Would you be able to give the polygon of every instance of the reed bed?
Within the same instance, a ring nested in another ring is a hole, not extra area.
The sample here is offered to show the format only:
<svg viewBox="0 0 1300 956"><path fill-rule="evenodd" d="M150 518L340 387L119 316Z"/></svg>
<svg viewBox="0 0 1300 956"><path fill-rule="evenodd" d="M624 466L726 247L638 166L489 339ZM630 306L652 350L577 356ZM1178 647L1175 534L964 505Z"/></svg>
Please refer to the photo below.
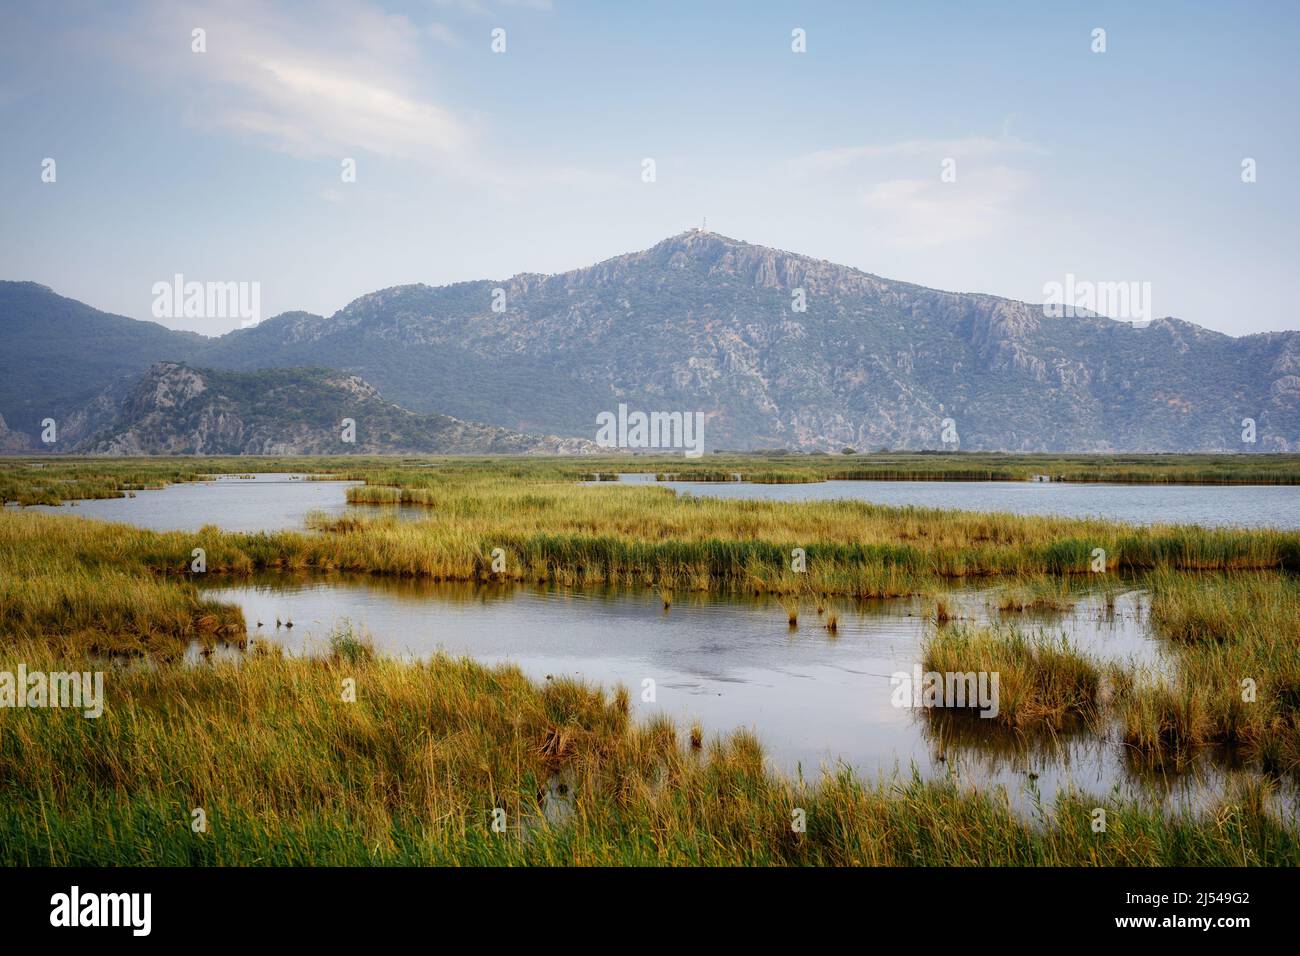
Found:
<svg viewBox="0 0 1300 956"><path fill-rule="evenodd" d="M471 479L457 471L446 470L415 475L391 475L348 490L351 502L420 505L428 512L420 522L356 516L316 524L327 540L307 549L306 560L344 568L458 579L482 577L493 547L508 552L507 577L572 584L657 584L662 578L693 582L702 589L739 588L783 594L804 589L854 596L890 596L918 593L946 579L980 576L1088 575L1095 548L1105 549L1110 571L1300 568L1300 533L1172 526L1133 527L1109 522L888 507L853 501L788 502L679 496L661 487L605 487L486 474ZM795 547L806 551L807 574L792 572L789 558Z"/></svg>
<svg viewBox="0 0 1300 956"><path fill-rule="evenodd" d="M952 595L944 593L936 595L933 600L933 606L932 617L936 624L942 625L953 621L960 617L960 609Z"/></svg>
<svg viewBox="0 0 1300 956"><path fill-rule="evenodd" d="M41 504L56 505L63 501L120 497L139 490L159 488L171 483L198 481L219 474L247 474L257 472L305 472L331 468L330 460L299 458L214 458L200 457L140 459L70 458L59 455L21 458L0 458L0 503L15 502L24 505Z"/></svg>
<svg viewBox="0 0 1300 956"><path fill-rule="evenodd" d="M1020 583L1002 588L996 598L996 606L1002 613L1035 612L1062 612L1072 607L1075 601L1068 578L1058 577L1036 576Z"/></svg>
<svg viewBox="0 0 1300 956"><path fill-rule="evenodd" d="M0 727L0 865L357 865L361 864L748 865L1292 865L1300 862L1300 840L1252 794L1232 795L1210 815L1173 814L1105 797L1066 794L1039 820L1025 819L997 794L980 794L953 782L902 778L870 784L839 770L811 784L770 774L755 738L746 732L706 739L702 727L684 733L664 718L634 723L627 714L627 696L567 680L531 683L516 669L441 658L422 664L367 657L288 658L263 653L236 664L112 669L105 677L106 710L96 721L67 710L11 711ZM53 656L43 643L5 646L0 667L96 666ZM1091 832L1092 809L1107 808L1108 833ZM344 681L355 681L356 702L342 700ZM194 809L204 810L206 830L194 831ZM504 810L502 833L492 829L496 809ZM803 810L805 833L792 826L796 810Z"/></svg>
<svg viewBox="0 0 1300 956"><path fill-rule="evenodd" d="M572 501L565 492L541 496L507 496L496 503L433 498L433 491L402 490L404 500L430 495L428 520L416 522L357 517L317 525L329 534L329 543L306 548L304 558L348 569L466 579L482 575L492 548L501 547L512 557L506 574L521 579L543 578L572 584L653 582L666 575L697 580L709 587L739 587L778 592L800 589L807 582L822 592L866 596L917 594L928 580L996 575L1088 574L1093 547L1106 548L1114 573L1165 567L1178 570L1295 568L1300 560L1300 536L1294 533L1221 531L1177 527L1134 529L1100 523L950 514L841 502L800 505L765 502L721 502L705 499L644 497L622 488L618 499ZM787 568L791 552L799 546L805 550L808 574L802 578ZM353 501L370 501L369 489L357 488ZM365 543L380 544L383 558ZM582 490L594 500L599 490Z"/></svg>
<svg viewBox="0 0 1300 956"><path fill-rule="evenodd" d="M1099 665L1063 640L1027 636L1019 630L1003 631L955 626L937 628L928 635L922 650L925 670L947 674L981 673L998 675L999 710L992 722L1020 731L1043 729L1060 730L1094 720L1098 715L1098 693L1102 677Z"/></svg>
<svg viewBox="0 0 1300 956"><path fill-rule="evenodd" d="M352 516L316 522L319 533L238 534L207 528L193 533L158 533L9 509L0 514L0 563L21 552L48 561L59 555L81 562L186 576L194 547L205 548L208 574L244 574L259 570L339 570L451 580L547 581L565 585L629 585L694 590L736 589L781 594L801 591L867 597L924 594L956 579L987 576L1088 575L1093 547L1107 549L1111 571L1295 569L1300 562L1300 535L1294 532L1213 530L1185 527L1134 528L1101 522L889 508L854 502L788 503L679 498L656 488L505 487L455 490L403 489L401 493L436 496L424 521ZM793 549L805 549L807 573L790 569ZM493 572L493 550L505 552L505 571ZM353 488L355 500L368 500L372 487Z"/></svg>
<svg viewBox="0 0 1300 956"><path fill-rule="evenodd" d="M66 643L99 654L148 654L162 658L178 657L192 641L209 647L218 642L243 642L247 627L239 608L200 597L192 584L177 584L107 569L91 572L84 569L71 568L57 572L0 578L0 632L5 640L44 639Z"/></svg>
<svg viewBox="0 0 1300 956"><path fill-rule="evenodd" d="M709 455L708 464L682 464L680 456L618 455L584 458L408 456L245 457L83 458L59 456L0 457L0 503L47 504L86 498L117 497L135 490L200 479L215 474L294 472L366 481L370 484L414 487L431 476L474 477L501 475L523 481L613 480L619 472L646 473L692 481L751 481L777 483L858 480L1022 481L1046 474L1050 479L1079 482L1226 484L1300 484L1300 455L1274 454L1228 455L1082 455L904 452L879 452L851 455L769 453Z"/></svg>
<svg viewBox="0 0 1300 956"><path fill-rule="evenodd" d="M1271 771L1300 773L1300 585L1293 576L1276 574L1182 575L1163 573L1150 577L1151 602L1149 616L1152 630L1170 640L1174 662L1173 674L1121 671L1114 676L1126 743L1135 753L1154 762L1179 764L1205 744L1220 744L1243 748Z"/></svg>
<svg viewBox="0 0 1300 956"><path fill-rule="evenodd" d="M243 640L240 611L202 598L191 565L193 548L204 548L208 576L341 571L465 582L516 581L654 588L668 611L676 595L731 589L777 595L791 624L807 601L830 638L841 626L832 598L937 594L927 668L1000 673L1000 725L1024 735L1112 717L1135 756L1174 767L1204 745L1242 747L1270 773L1300 773L1300 534L890 508L849 501L795 503L684 497L662 487L576 482L580 475L662 467L648 461L378 459L85 462L35 459L0 463L0 493L10 500L82 497L226 472L299 471L361 480L350 501L422 507L419 521L372 515L315 516L311 531L275 533L157 532L11 509L0 510L0 659L60 669L125 654L148 655L160 666L109 666L109 711L96 722L60 711L10 712L0 726L0 863L644 863L1295 864L1297 833L1264 813L1258 792L1231 798L1212 816L1194 817L1067 793L1044 820L1025 821L999 795L914 779L865 782L837 772L811 785L770 775L752 734L710 738L657 719L639 725L628 718L628 694L561 681L535 687L517 671L443 659L417 665L380 658L360 630L339 631L322 658L295 661L264 653L190 668L174 663L188 645ZM1068 646L1001 629L946 627L955 612L943 593L964 579L997 576L1006 609L1067 607L1076 584L1113 590L1123 573L1150 590L1149 625L1169 643L1171 667L1159 673L1098 664ZM1142 463L1148 481L1196 468L1206 481L1223 462ZM902 461L957 475L981 465L971 457ZM846 467L842 459L792 456L817 475ZM1112 825L1103 841L1088 826L1092 807L1107 806ZM557 817L551 783L562 774L573 804ZM1250 464L1289 481L1290 455ZM190 831L190 810L202 805L214 825L206 836ZM1106 550L1108 574L1090 573L1094 548ZM759 461L773 475L795 467L776 456ZM487 827L496 807L508 813L505 834ZM356 703L338 700L343 679L356 680ZM790 829L793 808L807 811L807 833ZM804 549L806 573L791 568L796 548ZM505 553L505 571L493 569L493 550ZM1041 460L998 468L1048 468Z"/></svg>

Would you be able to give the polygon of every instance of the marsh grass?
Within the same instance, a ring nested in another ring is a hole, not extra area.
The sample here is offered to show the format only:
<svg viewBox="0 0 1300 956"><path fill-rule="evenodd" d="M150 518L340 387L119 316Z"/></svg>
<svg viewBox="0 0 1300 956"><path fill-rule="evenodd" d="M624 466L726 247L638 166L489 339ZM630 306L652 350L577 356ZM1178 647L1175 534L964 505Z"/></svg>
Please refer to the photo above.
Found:
<svg viewBox="0 0 1300 956"><path fill-rule="evenodd" d="M1065 641L1042 636L1030 637L1018 630L959 627L938 627L927 635L922 650L925 670L943 673L995 673L999 675L999 710L993 721L1022 732L1042 728L1061 730L1095 720L1098 715L1098 693L1102 674L1098 664Z"/></svg>
<svg viewBox="0 0 1300 956"><path fill-rule="evenodd" d="M769 775L753 734L680 736L669 720L631 721L629 695L556 680L534 687L517 671L440 658L422 665L377 656L363 634L345 628L321 659L292 659L259 642L238 665L219 661L190 668L173 663L192 642L242 641L246 625L237 609L201 598L189 569L193 547L206 549L209 576L341 571L485 583L496 546L507 550L508 581L652 587L669 607L677 593L733 589L797 602L808 594L832 637L840 623L831 599L937 593L975 575L1001 575L1005 589L1066 600L1097 546L1106 549L1111 569L1144 576L1151 628L1169 642L1172 667L1159 675L1114 666L1106 675L1126 745L1138 757L1174 765L1209 743L1245 747L1270 770L1300 771L1300 533L1153 526L881 507L858 502L786 503L677 497L663 487L578 486L576 463L444 460L405 465L357 459L317 463L317 470L369 482L348 492L352 500L421 505L424 520L317 516L306 533L157 532L7 509L0 516L0 651L10 660L67 665L117 654L150 655L160 666L114 668L108 686L109 712L97 722L55 711L9 713L0 725L0 862L109 863L1013 863L1295 863L1296 834L1264 813L1257 794L1231 799L1205 819L1066 794L1042 827L1024 822L997 796L916 780L869 785L840 773L809 789ZM940 671L998 670L1002 723L1019 735L1093 723L1101 666L1072 648L1001 630L939 627L927 643L927 666ZM3 464L0 493L56 497L109 493L203 474L193 462L77 463L50 459L49 468ZM543 795L561 772L570 780L575 810L563 827L548 826ZM1092 806L1111 806L1123 821L1099 842L1088 827ZM307 462L210 463L212 470L307 470ZM200 804L220 823L205 840L189 831L189 808ZM486 823L498 805L510 815L511 834L491 834ZM789 832L792 806L809 809L808 833ZM808 574L787 571L793 547L806 548ZM357 703L338 700L343 677L357 680ZM1242 701L1244 678L1256 682L1257 700ZM1295 465L1263 462L1281 481ZM1147 477L1174 473L1157 461Z"/></svg>
<svg viewBox="0 0 1300 956"><path fill-rule="evenodd" d="M1197 748L1211 743L1238 746L1259 757L1267 767L1286 773L1300 772L1300 585L1293 576L1276 574L1182 575L1159 573L1147 579L1151 594L1149 621L1154 632L1171 642L1173 673L1132 672L1116 677L1117 705L1123 721L1126 744L1154 762L1181 762Z"/></svg>
<svg viewBox="0 0 1300 956"><path fill-rule="evenodd" d="M997 609L1004 614L1024 612L1062 612L1070 609L1075 601L1068 580L1060 577L1035 576L1025 581L1003 588L996 599Z"/></svg>
<svg viewBox="0 0 1300 956"><path fill-rule="evenodd" d="M193 547L206 549L209 579L268 570L296 572L344 570L449 580L487 581L493 547L505 547L512 572L505 577L573 586L606 584L656 587L667 611L676 589L689 591L733 589L780 595L795 607L800 594L815 594L826 632L835 635L840 623L830 596L920 593L948 580L934 572L994 567L1007 569L1009 587L1065 600L1069 585L1036 572L1020 575L1041 534L1062 554L1061 528L1075 528L1072 522L850 507L867 542L827 544L818 536L844 536L842 502L805 511L792 504L755 502L682 502L658 489L503 486L489 479L482 502L455 475L435 479L452 489L429 522L350 519L321 533L231 534L215 529L162 533L71 518L9 511L0 514L0 622L8 639L41 638L99 653L148 653L175 658L191 643L241 642L246 628L239 610L200 597L189 569ZM1097 536L1130 535L1158 565L1149 575L1151 627L1175 645L1177 687L1160 691L1154 679L1129 680L1130 693L1116 695L1130 747L1155 756L1208 743L1244 743L1272 765L1291 770L1300 767L1300 595L1291 572L1248 573L1248 566L1289 565L1296 534L1185 529L1128 529L1084 523ZM575 537L543 529L542 521L576 522L563 514L585 501L587 527L617 531L625 537ZM788 574L785 559L796 540L807 545L810 574ZM1255 680L1260 700L1248 705L1240 699L1243 678ZM1182 566L1233 568L1233 573L1190 574L1175 570ZM1067 552L1087 561L1093 542L1082 540ZM735 535L697 540L699 533ZM1110 554L1139 551L1135 544Z"/></svg>
<svg viewBox="0 0 1300 956"><path fill-rule="evenodd" d="M780 600L787 617L787 621L790 628L797 627L800 605L800 599L798 595L795 595L783 595Z"/></svg>
<svg viewBox="0 0 1300 956"><path fill-rule="evenodd" d="M947 594L940 594L934 597L932 619L939 624L946 624L958 618L959 611L952 596Z"/></svg>
<svg viewBox="0 0 1300 956"><path fill-rule="evenodd" d="M996 794L981 794L948 782L901 778L869 785L842 771L811 785L771 775L755 737L746 731L705 741L702 727L684 739L668 719L631 722L624 698L563 678L534 685L512 666L489 668L445 657L419 664L380 658L293 658L268 654L233 663L116 669L106 677L107 711L97 721L63 710L11 712L0 726L0 864L9 865L695 864L700 865L1293 865L1300 861L1298 837L1249 795L1229 799L1209 815L1172 814L1103 797L1066 794L1043 821L1027 820ZM7 645L0 668L74 666L42 644ZM573 812L547 815L547 794L556 778L564 781ZM1095 806L1106 806L1111 825L1103 840L1088 824ZM204 807L210 831L192 833L190 810ZM807 832L794 833L789 822L794 807L807 811ZM357 702L341 702L339 688L345 678L356 680ZM507 833L491 832L492 810L506 810Z"/></svg>
<svg viewBox="0 0 1300 956"><path fill-rule="evenodd" d="M152 654L166 659L180 655L194 640L209 646L218 642L243 643L246 627L241 609L201 597L192 584L171 583L145 576L106 569L69 568L19 576L0 575L0 631L5 640L44 639L81 647L98 654Z"/></svg>
<svg viewBox="0 0 1300 956"><path fill-rule="evenodd" d="M332 631L329 638L330 659L355 665L364 661L372 660L375 656L374 642L369 635L362 633L355 629L351 622L345 621Z"/></svg>
<svg viewBox="0 0 1300 956"><path fill-rule="evenodd" d="M430 498L421 482L457 476L498 474L522 481L616 481L619 472L656 472L661 480L671 477L695 481L720 481L797 482L837 480L1026 480L1039 473L1075 482L1242 484L1300 484L1300 455L1013 455L990 453L951 454L883 452L853 456L847 463L842 456L790 454L714 455L708 465L679 466L680 458L669 456L613 456L599 459L442 457L417 456L398 459L362 456L304 457L182 457L114 459L54 456L0 457L0 503L53 504L70 500L124 496L134 491L226 474L277 472L313 473L308 478L342 478L367 481L369 501L428 503ZM390 486L391 492L375 491L379 486Z"/></svg>
<svg viewBox="0 0 1300 956"><path fill-rule="evenodd" d="M684 586L783 593L804 590L859 596L896 596L923 592L940 581L980 576L1037 577L1089 574L1092 549L1104 547L1117 574L1152 569L1251 569L1300 567L1300 533L1170 526L1132 527L1102 521L947 512L930 509L884 507L856 501L791 502L680 497L661 487L530 484L488 476L470 483L449 475L422 476L423 487L401 489L400 495L430 508L425 521L351 517L316 524L326 537L306 550L305 560L346 568L470 580L483 574L483 555L500 546L511 555L512 575L531 580L542 578L564 584L653 584L672 576ZM352 501L388 500L393 490L367 485L348 489ZM806 549L807 574L788 570L787 557L796 546ZM1053 592L1046 587L1032 599L1052 604Z"/></svg>
<svg viewBox="0 0 1300 956"><path fill-rule="evenodd" d="M560 460L433 460L419 467L378 466L373 460L324 459L314 467L335 477L364 478L366 484L348 488L348 499L359 503L406 504L427 509L422 521L399 521L393 516L313 516L314 534L224 535L214 529L195 535L130 536L129 563L172 574L186 573L190 547L206 544L211 574L248 573L254 570L337 570L467 581L493 578L491 551L502 547L508 556L506 579L550 582L579 587L603 584L778 593L814 592L864 597L911 595L944 587L944 582L981 576L1055 578L1088 573L1093 548L1104 548L1116 574L1154 570L1300 570L1300 533L1172 526L1133 527L1101 521L885 507L857 501L789 502L682 497L663 487L576 482L584 470ZM195 464L53 463L39 469L6 463L0 474L14 486L102 480L116 487L129 481L182 480L200 475ZM79 543L93 560L103 560L113 542L95 542L82 530ZM0 536L31 535L35 528L10 510L0 517L15 529ZM807 574L790 571L787 558L795 546L806 549ZM305 460L258 460L260 470L306 468ZM204 468L248 471L243 460L213 461Z"/></svg>
<svg viewBox="0 0 1300 956"><path fill-rule="evenodd" d="M203 480L218 474L239 474L243 478L254 472L302 472L341 466L343 459L332 466L329 459L285 458L178 457L143 459L70 458L58 455L22 458L0 458L0 503L56 505L64 501L132 496L135 491L161 488L168 484Z"/></svg>
<svg viewBox="0 0 1300 956"><path fill-rule="evenodd" d="M878 452L851 456L809 455L782 453L710 456L710 465L677 468L669 471L659 468L660 480L715 481L745 480L760 483L799 483L841 480L913 481L930 480L963 481L1024 481L1044 473L1056 481L1147 484L1162 483L1215 484L1294 484L1300 482L1300 455L1077 455L973 453L943 454L924 452ZM633 458L620 465L622 471L645 471L647 466Z"/></svg>

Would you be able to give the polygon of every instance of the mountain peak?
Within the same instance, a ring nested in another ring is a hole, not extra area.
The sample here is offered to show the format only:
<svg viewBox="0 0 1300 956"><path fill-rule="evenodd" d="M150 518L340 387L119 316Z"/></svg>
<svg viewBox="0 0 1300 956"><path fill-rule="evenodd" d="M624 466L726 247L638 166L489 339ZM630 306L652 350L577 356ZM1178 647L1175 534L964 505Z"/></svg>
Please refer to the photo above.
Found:
<svg viewBox="0 0 1300 956"><path fill-rule="evenodd" d="M9 428L35 439L46 416L63 421L123 373L139 374L160 359L175 362L154 371L172 408L233 414L248 426L268 420L250 399L263 397L286 414L307 408L329 422L357 416L346 403L371 402L369 381L387 401L419 413L436 413L522 432L590 437L598 414L625 405L631 410L704 413L708 448L939 448L946 421L956 422L962 450L1071 451L1240 451L1242 419L1258 422L1258 451L1300 451L1300 332L1234 339L1174 320L1157 320L1142 330L1101 316L1045 317L1041 307L994 296L941 291L871 275L858 269L692 227L646 248L564 273L379 290L327 318L291 313L212 342L100 313L69 300L31 294L32 286L0 286L0 313L11 336L0 354L0 410ZM194 369L293 370L248 381ZM376 419L416 428L404 413L389 409ZM303 366L339 369L318 382ZM301 436L302 448L327 439L323 433ZM222 394L241 407L214 404Z"/></svg>
<svg viewBox="0 0 1300 956"><path fill-rule="evenodd" d="M698 249L714 246L742 247L750 245L746 242L700 227L694 227L668 237L651 248L667 246L681 247L688 249Z"/></svg>

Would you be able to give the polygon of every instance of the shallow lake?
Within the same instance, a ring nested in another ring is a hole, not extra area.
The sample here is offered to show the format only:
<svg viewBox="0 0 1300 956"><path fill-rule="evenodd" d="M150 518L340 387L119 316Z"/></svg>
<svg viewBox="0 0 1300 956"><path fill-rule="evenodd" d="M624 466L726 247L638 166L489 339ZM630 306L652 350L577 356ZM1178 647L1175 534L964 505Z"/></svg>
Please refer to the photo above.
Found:
<svg viewBox="0 0 1300 956"><path fill-rule="evenodd" d="M886 505L1106 519L1135 524L1164 523L1300 529L1300 486L1250 485L1149 485L1011 481L954 482L934 481L833 481L799 484L759 484L743 482L656 482L653 474L620 475L621 483L654 483L697 496L802 501L853 499Z"/></svg>
<svg viewBox="0 0 1300 956"><path fill-rule="evenodd" d="M440 652L470 656L485 663L511 662L537 680L570 675L611 687L627 685L637 717L664 712L684 731L698 720L710 735L746 727L756 732L774 769L812 779L841 761L864 776L954 777L967 784L1004 787L1022 810L1071 786L1099 795L1115 790L1170 805L1206 806L1236 771L1229 755L1205 756L1185 774L1155 775L1130 761L1113 727L1102 738L1087 730L1051 738L1015 739L983 720L894 705L892 675L918 664L926 609L920 600L840 603L838 633L830 636L812 604L803 606L798 627L789 629L783 607L775 600L681 593L667 612L652 592L460 585L337 576L305 580L273 575L232 586L214 582L210 594L243 606L253 640L278 642L293 652L324 652L331 630L351 621L388 653L424 657ZM1158 486L1009 483L873 482L773 485L664 482L679 493L800 500L855 497L887 504L1102 516L1123 520L1300 527L1300 489L1274 486ZM209 523L236 532L302 529L308 512L399 514L404 518L424 517L425 509L347 505L345 481L310 481L301 475L269 474L174 485L125 498L85 501L44 510L163 529L193 530ZM1064 636L1099 658L1165 665L1160 643L1146 631L1141 594L1121 594L1110 612L1099 595L1085 596L1065 615L1000 617L989 605L993 592L966 589L955 596L964 618ZM646 680L654 681L654 701L642 699ZM626 483L654 482L654 475L630 475Z"/></svg>
<svg viewBox="0 0 1300 956"><path fill-rule="evenodd" d="M136 491L133 497L80 500L56 506L29 506L27 510L64 514L128 524L151 529L192 531L211 524L230 531L249 532L303 529L307 513L319 511L338 515L348 510L346 487L360 482L311 480L305 475L282 473L267 473L244 476L222 475L204 481L172 484L160 489Z"/></svg>
<svg viewBox="0 0 1300 956"><path fill-rule="evenodd" d="M327 653L329 632L350 622L386 653L422 658L441 652L490 664L510 661L536 680L566 676L629 689L635 716L666 713L684 733L697 719L709 735L746 727L756 733L774 770L812 780L841 761L867 777L919 774L928 779L952 774L967 784L1003 786L1021 809L1031 808L1035 791L1049 802L1062 787L1074 786L1098 795L1118 790L1169 804L1202 806L1225 786L1226 770L1208 759L1185 775L1157 778L1128 762L1117 738L1083 731L1050 739L1018 740L977 717L957 717L895 705L891 675L918 665L926 611L920 599L837 604L839 633L829 635L813 603L805 605L794 630L777 600L681 594L667 611L652 592L611 590L577 591L516 585L459 585L346 576L305 580L271 576L245 584L204 588L208 595L243 606L252 640L280 643L293 653ZM996 591L968 590L955 595L963 617L973 622L994 622L1068 639L1098 657L1163 666L1160 644L1146 634L1141 593L1122 593L1110 612L1100 595L1085 595L1070 612L1050 618L999 614L989 601ZM642 699L648 680L653 682L654 701Z"/></svg>
<svg viewBox="0 0 1300 956"><path fill-rule="evenodd" d="M835 481L807 484L756 484L737 482L657 482L653 473L622 474L619 485L658 485L686 495L797 501L852 499L888 505L1102 518L1131 523L1193 523L1209 526L1300 528L1300 486L1117 485L1021 482L953 482ZM308 512L385 514L418 520L429 513L420 506L348 505L345 489L359 482L310 480L306 475L270 473L247 476L215 476L210 480L135 492L133 497L76 501L57 506L30 506L35 510L126 523L158 530L194 530L212 523L226 530L250 532L302 529ZM609 488L617 483L590 483Z"/></svg>

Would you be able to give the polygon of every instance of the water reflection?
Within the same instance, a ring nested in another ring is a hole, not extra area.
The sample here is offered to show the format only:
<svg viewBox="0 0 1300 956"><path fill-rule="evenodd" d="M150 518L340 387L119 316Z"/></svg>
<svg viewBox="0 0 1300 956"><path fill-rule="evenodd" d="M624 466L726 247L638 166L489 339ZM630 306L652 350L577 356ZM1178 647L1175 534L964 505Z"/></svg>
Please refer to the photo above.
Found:
<svg viewBox="0 0 1300 956"><path fill-rule="evenodd" d="M637 718L664 712L685 729L698 720L709 733L747 727L756 733L774 770L811 779L844 764L867 778L916 772L926 778L952 777L979 787L1005 787L1014 805L1026 810L1068 788L1138 797L1168 806L1207 806L1228 787L1235 765L1206 756L1177 771L1140 768L1128 754L1115 727L1081 727L1053 733L1014 734L977 717L894 706L890 676L918 664L930 607L922 598L839 602L839 632L829 634L811 603L802 609L798 626L792 630L777 598L680 593L667 613L653 592L609 588L584 590L502 583L483 585L344 575L301 579L280 575L206 589L211 596L243 606L252 642L274 642L293 654L325 653L330 632L346 622L361 626L385 653L421 659L442 652L488 663L511 662L537 680L564 675L628 689ZM1132 588L1113 596L1088 591L1065 613L1009 616L1026 630L1062 638L1098 658L1166 668L1169 657L1144 628L1144 595ZM996 610L996 588L976 588L951 595L960 617L976 624L1009 620Z"/></svg>

